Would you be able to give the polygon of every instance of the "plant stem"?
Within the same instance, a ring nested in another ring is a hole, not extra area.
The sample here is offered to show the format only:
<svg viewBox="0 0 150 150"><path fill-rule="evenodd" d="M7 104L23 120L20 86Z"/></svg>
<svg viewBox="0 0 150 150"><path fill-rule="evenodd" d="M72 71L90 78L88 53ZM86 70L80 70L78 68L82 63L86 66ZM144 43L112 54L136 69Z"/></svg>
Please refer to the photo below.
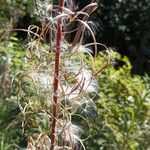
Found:
<svg viewBox="0 0 150 150"><path fill-rule="evenodd" d="M54 150L55 144L56 146L56 126L58 110L58 97L59 99L58 92L58 86L60 78L59 72L60 66L60 61L61 49L62 33L62 19L63 18L59 17L57 22L58 22L57 30L56 41L55 59L54 72L53 90L53 103L52 118L52 122L51 139L51 146L50 150ZM59 3L59 8L58 10L61 14L64 6L64 0L60 0L58 1Z"/></svg>

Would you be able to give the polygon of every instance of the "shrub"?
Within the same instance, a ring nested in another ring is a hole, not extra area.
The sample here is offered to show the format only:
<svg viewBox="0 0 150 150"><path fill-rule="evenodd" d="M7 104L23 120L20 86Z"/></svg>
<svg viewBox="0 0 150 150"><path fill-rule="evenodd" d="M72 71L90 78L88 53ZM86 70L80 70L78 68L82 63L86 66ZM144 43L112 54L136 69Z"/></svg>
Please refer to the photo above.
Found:
<svg viewBox="0 0 150 150"><path fill-rule="evenodd" d="M142 150L150 148L150 144L148 138L150 135L150 80L148 76L141 77L137 75L131 75L131 71L132 67L127 57L122 57L119 53L113 52L110 54L118 61L122 61L123 65L120 67L115 64L106 68L99 76L99 92L98 96L95 100L97 106L97 110L98 116L97 114L96 122L94 119L94 125L90 128L91 132L91 136L86 143L88 149L98 149L103 150L101 149L118 150ZM99 57L96 60L95 65L98 66L103 64L106 60L104 53L100 53Z"/></svg>

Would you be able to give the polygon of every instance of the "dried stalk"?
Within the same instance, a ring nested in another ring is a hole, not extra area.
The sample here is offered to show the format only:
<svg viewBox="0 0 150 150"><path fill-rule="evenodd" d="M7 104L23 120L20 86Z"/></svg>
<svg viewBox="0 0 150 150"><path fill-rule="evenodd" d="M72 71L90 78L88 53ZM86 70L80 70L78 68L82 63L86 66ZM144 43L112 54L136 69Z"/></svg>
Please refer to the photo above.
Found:
<svg viewBox="0 0 150 150"><path fill-rule="evenodd" d="M61 49L62 33L62 17L59 17L57 22L58 22L57 32L56 39L56 44L55 57L54 74L53 91L53 103L52 118L52 122L51 139L51 150L54 150L54 148L56 144L56 125L58 108L57 103L58 105L58 87L60 75L59 76L60 62ZM61 14L64 6L64 0L59 0L59 4L58 5L60 6L58 10Z"/></svg>

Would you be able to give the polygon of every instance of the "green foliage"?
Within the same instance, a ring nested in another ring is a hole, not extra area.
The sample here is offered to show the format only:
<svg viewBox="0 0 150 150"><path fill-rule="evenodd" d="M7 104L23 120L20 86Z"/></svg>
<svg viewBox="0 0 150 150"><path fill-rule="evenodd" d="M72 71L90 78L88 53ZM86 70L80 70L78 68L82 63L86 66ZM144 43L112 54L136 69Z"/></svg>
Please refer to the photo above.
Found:
<svg viewBox="0 0 150 150"><path fill-rule="evenodd" d="M98 18L102 21L102 26L104 30L102 34L102 40L103 40L108 44L115 47L119 48L122 53L129 54L130 51L130 56L134 56L136 52L137 53L140 53L140 49L144 50L142 54L145 54L146 48L150 48L148 45L149 45L148 38L149 40L149 35L147 34L150 29L149 21L147 20L150 20L150 15L149 17L148 13L150 10L150 5L149 0L138 1L136 0L128 1L130 0L118 0L114 1L102 1L102 3L100 3L100 7L97 9L97 13L92 17L95 18L95 22ZM124 48L127 51L123 51Z"/></svg>
<svg viewBox="0 0 150 150"><path fill-rule="evenodd" d="M21 70L27 66L27 62L25 56L25 52L22 45L20 40L14 36L11 36L10 38L6 40L2 40L2 42L0 46L0 55L1 53L0 58L1 62L0 66L1 70L3 70L2 72L7 69L13 71L13 73L16 73Z"/></svg>
<svg viewBox="0 0 150 150"><path fill-rule="evenodd" d="M13 36L9 38L5 37L4 38L1 43L0 48L0 111L0 149L2 150L6 150L15 149L16 145L14 144L18 144L17 145L22 141L23 137L21 134L22 127L18 124L17 118L19 114L19 110L17 102L17 98L13 90L12 89L12 80L15 76L15 74L23 70L27 67L27 63L25 59L25 52L22 47L19 40L15 37Z"/></svg>
<svg viewBox="0 0 150 150"><path fill-rule="evenodd" d="M87 59L81 53L79 47L72 49L69 45L61 44L65 54L62 55L62 61L61 72L63 89L60 97L61 101L60 105L61 110L59 116L60 121L59 124L61 128L63 128L65 119L69 119L69 123L65 125L72 130L71 134L68 136L73 135L76 130L81 131L76 125L79 125L87 134L83 135L82 138L86 138L90 131L91 135L90 137L85 143L87 149L114 150L144 150L150 148L150 144L148 140L150 133L150 80L148 76L141 77L135 75L131 75L131 71L132 67L127 57L122 58L120 54L112 52L109 54L118 60L123 62L124 66L118 67L117 65L108 67L103 70L98 78L99 90L96 96L94 96L97 107L97 112L95 112L95 106L90 96L93 98L93 87L97 83L95 81L88 92L92 93L85 96L87 88L88 81L87 77L94 74L86 72L91 68L96 71L102 66L107 59L106 55L101 52L94 62L88 51ZM41 43L37 40L29 42L32 52L27 50L27 55L31 62L26 60L25 53L22 46L22 42L14 36L9 37L5 35L6 31L10 31L18 21L18 18L25 15L26 9L27 1L15 0L9 0L5 1L0 1L2 8L0 19L0 33L1 37L0 54L0 139L0 150L8 150L15 149L18 145L22 147L27 147L27 136L31 136L36 139L37 137L41 140L49 137L43 137L44 134L50 131L51 107L51 102L52 96L51 89L47 90L52 84L50 76L53 76L53 67L54 55L53 51L49 52L51 48L45 42ZM133 36L141 34L139 32L140 24L123 24L125 17L133 19L130 15L132 10L143 12L142 9L148 12L150 6L145 4L149 1L135 3L136 1L129 3L126 1L118 1L118 3L113 3L107 7L102 7L111 15L104 18L110 20L111 28L116 31L123 32L125 36L125 40L129 41ZM141 13L140 19L145 23L143 30L149 28L148 23L143 19L147 19L149 16L143 17L146 13ZM79 83L69 91L70 86L75 85L77 76L79 76ZM128 6L127 14L124 14L124 5ZM85 88L84 94L76 89ZM117 10L117 16L112 13L115 8ZM74 104L71 104L70 99L73 99ZM88 66L85 61L92 64ZM85 119L90 119L90 122L89 122ZM118 10L122 12L118 14ZM78 75L82 74L82 78ZM66 99L70 101L66 103ZM64 130L69 131L65 127ZM131 35L133 31L135 34ZM63 88L64 85L68 87ZM134 30L131 29L135 26Z"/></svg>
<svg viewBox="0 0 150 150"><path fill-rule="evenodd" d="M134 150L141 150L148 149L150 145L148 138L150 135L150 93L150 81L148 76L142 77L135 75L131 75L131 71L132 67L127 57L123 57L118 53L112 52L109 54L118 60L123 61L124 65L121 67L116 67L116 63L114 66L109 66L104 70L100 74L98 78L99 84L99 90L98 95L94 98L97 106L97 112L96 121L91 118L90 127L90 131L91 135L89 139L85 142L87 149L94 149L127 150L125 149ZM41 95L41 89L37 89L33 83L32 79L26 76L27 75L22 76L18 74L17 80L15 79L13 90L10 97L6 96L5 98L3 91L1 91L0 116L0 133L1 149L4 150L15 149L16 145L15 144L25 147L25 142L26 134L31 135L34 133L40 133L49 130L49 120L43 110L46 111L50 108L46 107L47 96ZM3 65L10 69L9 74L12 79L15 73L22 70L26 70L27 65L26 61L23 61L25 57L25 53L20 47L19 41L15 38L11 38L11 40L4 45L1 45L1 69ZM99 66L103 66L106 61L107 63L107 58L105 54L101 53L95 60L93 66L93 70L98 70ZM17 91L18 84L21 87L22 93L20 93L18 98L15 96ZM18 100L21 101L21 106L25 108L20 114L21 107L17 105ZM89 133L89 127L85 128L85 132ZM8 61L7 57L11 57L11 61ZM2 71L1 74L2 77Z"/></svg>
<svg viewBox="0 0 150 150"><path fill-rule="evenodd" d="M149 20L149 15L146 13L149 12L150 8L149 0L145 0L141 1L133 0L129 2L129 0L117 0L115 1L103 1L102 4L102 13L106 13L105 16L104 20L108 20L109 22L110 28L114 28L120 31L120 32L124 32L125 36L126 36L126 40L130 40L134 35L140 35L141 30L145 30L145 29L149 28L149 26L147 20ZM140 24L141 22L144 28L140 30L141 26ZM101 9L97 10L100 11L100 10Z"/></svg>
<svg viewBox="0 0 150 150"><path fill-rule="evenodd" d="M126 55L130 58L133 68L132 72L137 74L144 75L145 72L150 73L150 65L149 61L150 57L150 46L149 42L150 36L149 31L150 33L150 14L149 16L150 8L150 0L117 0L111 1L107 0L104 0L100 1L98 9L96 11L98 12L93 13L92 17L95 23L99 24L99 26L97 26L98 31L97 36L100 40L98 40L110 47L116 48L121 54Z"/></svg>
<svg viewBox="0 0 150 150"><path fill-rule="evenodd" d="M100 73L99 78L99 92L98 96L95 101L97 105L97 109L98 115L94 124L91 128L91 136L87 142L87 149L112 150L145 150L150 147L150 143L148 139L150 135L150 80L148 76L142 77L135 75L131 75L131 69L132 67L127 57L122 58L119 53L111 52L111 53L116 59L124 62L123 66L116 69L114 66L110 66ZM96 60L95 64L97 67L103 64L106 60L106 56L101 52L99 56Z"/></svg>
<svg viewBox="0 0 150 150"><path fill-rule="evenodd" d="M13 125L14 124L16 120L15 121L17 114L18 116L19 111L17 103L15 103L11 98L11 101L4 100L0 99L1 103L0 101L0 110L1 108L0 117L0 149L2 150L6 150L15 149L16 147L15 143L16 144L18 144L21 140L22 137L20 136L21 130L20 131L21 127L19 130L19 126L14 128Z"/></svg>
<svg viewBox="0 0 150 150"><path fill-rule="evenodd" d="M29 11L33 9L33 1L21 0L4 0L6 1L1 0L0 3L1 7L0 18L1 24L0 22L0 27L6 27L8 24L9 28L10 26L16 24L19 20L19 18L24 16L26 13L30 13L31 16L33 14Z"/></svg>

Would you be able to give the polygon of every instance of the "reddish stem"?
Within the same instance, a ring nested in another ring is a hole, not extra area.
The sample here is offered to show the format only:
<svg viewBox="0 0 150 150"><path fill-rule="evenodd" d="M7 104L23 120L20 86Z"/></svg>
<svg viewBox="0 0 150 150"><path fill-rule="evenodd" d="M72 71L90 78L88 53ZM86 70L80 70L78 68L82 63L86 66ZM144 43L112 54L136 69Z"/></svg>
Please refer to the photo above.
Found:
<svg viewBox="0 0 150 150"><path fill-rule="evenodd" d="M61 48L62 34L62 18L60 17L57 22L58 22L56 38L56 42L55 59L54 73L53 90L53 103L52 118L52 122L51 139L51 146L50 150L54 150L54 148L56 144L56 126L58 110L58 86L60 78L59 76L61 75L59 75L60 63ZM59 11L61 14L64 6L64 0L60 0L58 1L59 3Z"/></svg>

